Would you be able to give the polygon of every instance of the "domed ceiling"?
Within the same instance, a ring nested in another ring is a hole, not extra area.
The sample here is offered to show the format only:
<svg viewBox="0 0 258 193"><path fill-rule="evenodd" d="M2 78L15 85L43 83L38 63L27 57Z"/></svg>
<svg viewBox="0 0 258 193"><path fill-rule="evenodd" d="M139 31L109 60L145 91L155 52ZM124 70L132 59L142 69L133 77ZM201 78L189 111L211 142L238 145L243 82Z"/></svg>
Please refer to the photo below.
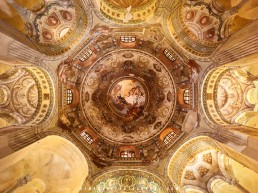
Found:
<svg viewBox="0 0 258 193"><path fill-rule="evenodd" d="M35 67L22 67L18 68L13 68L5 73L0 75L0 96L1 94L0 107L1 109L0 116L9 121L14 125L39 125L45 122L49 117L53 109L54 101L54 91L53 84L51 78L44 69L39 68Z"/></svg>
<svg viewBox="0 0 258 193"><path fill-rule="evenodd" d="M202 95L204 99L203 104L202 104L206 114L211 119L213 123L217 124L226 125L235 124L238 116L249 109L254 109L254 106L245 99L248 95L246 94L255 87L253 82L247 78L247 72L240 68L234 69L230 69L221 67L216 69L212 70L205 79L204 84L202 90ZM217 90L217 92L213 92L213 89Z"/></svg>
<svg viewBox="0 0 258 193"><path fill-rule="evenodd" d="M126 24L137 24L145 21L153 16L155 11L157 7L157 0L129 0L125 1L119 0L120 1L110 0L100 0L100 10L104 17L105 17L110 21L115 23Z"/></svg>
<svg viewBox="0 0 258 193"><path fill-rule="evenodd" d="M82 109L87 122L100 134L106 138L121 143L132 143L141 142L153 137L159 133L168 123L173 113L175 105L175 86L174 81L166 66L154 57L142 51L130 50L120 50L106 55L95 63L85 74L83 79L80 96Z"/></svg>
<svg viewBox="0 0 258 193"><path fill-rule="evenodd" d="M47 55L59 55L72 49L79 42L83 35L88 33L87 29L91 23L88 13L83 10L76 1L67 0L63 1L42 1L37 3L35 2L17 2L13 0L8 1L8 6L22 18L20 20L16 19L16 24L14 27L19 30L18 26L24 26L25 30L21 30L37 47L39 51ZM30 6L34 7L29 9L27 4L32 5ZM11 22L8 19L6 22L7 23Z"/></svg>
<svg viewBox="0 0 258 193"><path fill-rule="evenodd" d="M220 15L213 9L212 9L210 4L194 1L194 4L188 3L190 4L183 4L178 7L176 11L172 12L168 21L168 26L171 34L174 39L186 50L196 55L205 57L210 55L214 50L221 42L222 39L220 34L222 25L222 19Z"/></svg>
<svg viewBox="0 0 258 193"><path fill-rule="evenodd" d="M118 171L114 171L108 172L97 177L93 182L92 193L111 193L128 192L137 193L135 192L156 193L165 193L169 192L168 189L162 180L157 176L151 173L137 170L116 170Z"/></svg>
<svg viewBox="0 0 258 193"><path fill-rule="evenodd" d="M95 162L105 165L127 163L132 158L137 165L153 163L164 157L167 151L159 151L160 147L166 150L172 147L179 138L185 134L180 130L188 110L178 102L182 92L178 92L181 88L192 87L180 82L190 80L190 69L185 59L176 53L159 29L151 27L134 29L128 35L127 31L122 34L123 28L109 28L105 26L97 26L90 33L91 37L65 61L60 64L57 71L60 83L61 100L59 126L86 147ZM163 142L168 135L170 136L167 143Z"/></svg>

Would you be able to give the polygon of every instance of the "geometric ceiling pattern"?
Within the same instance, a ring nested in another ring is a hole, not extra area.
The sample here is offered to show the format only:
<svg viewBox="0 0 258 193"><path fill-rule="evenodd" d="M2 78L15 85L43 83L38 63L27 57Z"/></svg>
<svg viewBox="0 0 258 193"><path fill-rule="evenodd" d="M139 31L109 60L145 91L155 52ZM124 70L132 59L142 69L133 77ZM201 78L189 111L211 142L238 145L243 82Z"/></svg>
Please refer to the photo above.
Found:
<svg viewBox="0 0 258 193"><path fill-rule="evenodd" d="M257 18L255 11L258 7L253 0L238 2L234 1L224 2L220 0L202 1L197 0L187 1L148 0L138 1L92 0L20 1L11 0L0 5L1 31L18 41L3 40L5 58L1 58L1 63L13 66L8 70L0 73L0 123L6 121L9 125L0 131L0 137L5 136L4 146L13 152L50 135L58 135L72 142L72 147L83 155L82 160L88 163L89 173L82 186L92 193L125 192L167 193L172 192L204 193L222 190L225 186L227 192L233 192L234 188L245 192L249 188L245 182L231 167L231 158L236 158L236 161L256 171L256 164L230 148L256 159L256 121L258 116L257 103L257 62L247 60L241 63L234 63L237 57L245 57L257 51L255 28L250 27ZM54 145L49 148L50 154L48 164L71 161L72 152L62 160L57 156L51 156L51 151L65 146ZM74 179L71 171L66 169L63 179ZM18 183L12 187L14 191L24 185ZM61 173L54 169L43 174ZM246 27L252 35L244 34ZM38 181L33 178L31 186ZM62 191L70 192L68 186ZM25 175L18 178L28 180ZM235 34L240 34L239 41ZM228 64L222 61L229 61L233 62Z"/></svg>

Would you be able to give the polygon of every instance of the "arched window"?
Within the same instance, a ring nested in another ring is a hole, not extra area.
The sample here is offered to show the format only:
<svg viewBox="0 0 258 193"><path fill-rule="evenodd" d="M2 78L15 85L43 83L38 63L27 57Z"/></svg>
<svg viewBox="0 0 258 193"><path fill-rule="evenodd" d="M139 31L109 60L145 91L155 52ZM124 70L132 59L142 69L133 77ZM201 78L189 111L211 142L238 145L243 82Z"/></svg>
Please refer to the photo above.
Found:
<svg viewBox="0 0 258 193"><path fill-rule="evenodd" d="M190 104L190 90L189 89L185 89L184 92L183 97L185 105L186 104Z"/></svg>
<svg viewBox="0 0 258 193"><path fill-rule="evenodd" d="M79 60L83 62L87 60L92 54L93 53L91 49L88 50L84 52L83 53L81 56Z"/></svg>
<svg viewBox="0 0 258 193"><path fill-rule="evenodd" d="M73 99L72 91L69 89L67 89L67 104L71 104Z"/></svg>
<svg viewBox="0 0 258 193"><path fill-rule="evenodd" d="M83 140L84 139L90 144L94 143L93 142L93 139L92 138L87 132L83 131L83 133L82 131L80 135L82 136Z"/></svg>
<svg viewBox="0 0 258 193"><path fill-rule="evenodd" d="M121 38L120 38L122 42L126 43L130 43L135 42L136 38L135 36L121 36Z"/></svg>
<svg viewBox="0 0 258 193"><path fill-rule="evenodd" d="M164 139L164 143L167 145L168 144L172 141L174 141L174 139L176 139L177 134L175 132L171 131Z"/></svg>
<svg viewBox="0 0 258 193"><path fill-rule="evenodd" d="M120 154L120 156L124 158L128 158L135 157L135 152L133 151L122 151Z"/></svg>
<svg viewBox="0 0 258 193"><path fill-rule="evenodd" d="M172 53L167 49L165 49L163 53L164 53L167 58L172 61L175 61L176 60Z"/></svg>

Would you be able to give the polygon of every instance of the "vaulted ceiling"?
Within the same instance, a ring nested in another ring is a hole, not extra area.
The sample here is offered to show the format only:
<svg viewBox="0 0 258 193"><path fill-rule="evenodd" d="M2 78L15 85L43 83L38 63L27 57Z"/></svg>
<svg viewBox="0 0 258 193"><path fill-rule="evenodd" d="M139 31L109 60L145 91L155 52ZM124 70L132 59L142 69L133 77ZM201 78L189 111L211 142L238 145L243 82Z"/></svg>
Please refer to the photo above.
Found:
<svg viewBox="0 0 258 193"><path fill-rule="evenodd" d="M176 157L183 142L207 130L201 130L207 126L209 135L213 135L218 127L222 125L241 124L249 111L256 113L256 88L254 68L251 62L244 68L240 68L238 64L229 64L225 61L234 62L239 56L244 57L255 53L255 41L251 41L250 49L239 50L233 46L241 44L244 48L249 40L247 35L243 35L244 40L238 44L228 43L237 39L234 35L243 31L257 20L257 2L253 0L246 1L234 0L229 1L215 0L188 0L184 1L172 0L138 0L98 0L94 1L86 0L9 0L0 2L0 18L1 32L10 37L1 36L6 54L1 60L10 62L0 69L4 72L0 77L0 107L5 109L0 112L1 119L10 121L10 125L35 127L35 132L39 138L54 134L62 136L73 142L93 164L92 169L97 173L102 168L112 166L119 167L119 172L114 171L99 175L93 182L95 188L103 185L114 186L124 185L138 187L143 183L150 184L163 190L164 186L156 174L150 179L144 170L142 174L131 168L145 166L164 174L165 169L171 170L167 177L173 178L173 166L184 164L177 172L179 187L197 185L204 190L210 177L220 172L218 168L219 149L212 147L188 156L188 160L179 160L168 162L172 155ZM131 171L126 171L123 167L130 167ZM12 66L10 71L7 66ZM201 128L198 132L195 128Z"/></svg>

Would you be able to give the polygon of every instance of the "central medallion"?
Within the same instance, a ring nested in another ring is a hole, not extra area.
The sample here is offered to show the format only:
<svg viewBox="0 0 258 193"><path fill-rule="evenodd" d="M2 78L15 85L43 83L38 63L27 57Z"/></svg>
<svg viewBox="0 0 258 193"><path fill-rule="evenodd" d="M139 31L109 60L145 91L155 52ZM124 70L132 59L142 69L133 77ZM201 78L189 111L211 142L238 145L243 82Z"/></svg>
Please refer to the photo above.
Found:
<svg viewBox="0 0 258 193"><path fill-rule="evenodd" d="M149 54L141 51L131 50L123 50L110 53L104 56L97 61L85 72L82 82L80 92L80 102L82 113L86 119L85 123L99 134L109 140L113 142L134 144L149 140L157 135L169 124L175 109L175 92L176 92L174 80L166 66L156 58Z"/></svg>
<svg viewBox="0 0 258 193"><path fill-rule="evenodd" d="M129 121L137 119L142 116L144 115L144 110L147 104L148 100L148 92L145 84L140 79L133 77L122 77L115 81L111 86L108 92L108 103L113 112L120 116L126 120Z"/></svg>

